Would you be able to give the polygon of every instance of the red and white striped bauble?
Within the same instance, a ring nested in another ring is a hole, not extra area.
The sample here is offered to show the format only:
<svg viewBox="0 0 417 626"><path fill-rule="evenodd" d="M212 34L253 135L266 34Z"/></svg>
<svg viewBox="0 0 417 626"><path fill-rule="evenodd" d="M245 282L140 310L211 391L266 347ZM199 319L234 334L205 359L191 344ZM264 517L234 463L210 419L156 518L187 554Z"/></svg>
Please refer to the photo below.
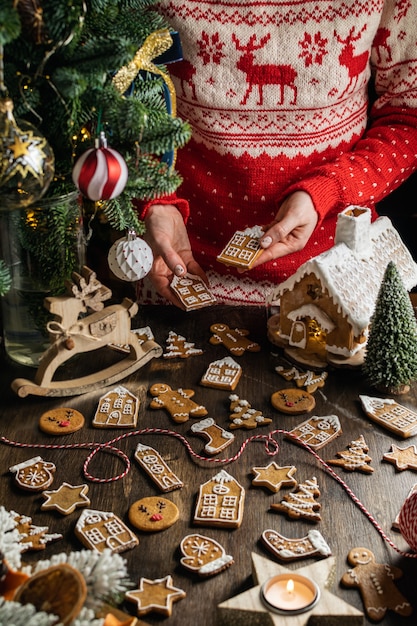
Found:
<svg viewBox="0 0 417 626"><path fill-rule="evenodd" d="M100 138L96 140L96 147L88 150L79 157L74 166L72 174L73 181L82 194L87 198L93 201L108 200L116 197L121 194L125 187L128 176L128 169L125 161L121 154L107 146L107 141L104 133L100 133Z"/></svg>
<svg viewBox="0 0 417 626"><path fill-rule="evenodd" d="M417 492L413 492L410 496L407 497L400 511L398 521L400 531L403 537L413 551L417 553Z"/></svg>

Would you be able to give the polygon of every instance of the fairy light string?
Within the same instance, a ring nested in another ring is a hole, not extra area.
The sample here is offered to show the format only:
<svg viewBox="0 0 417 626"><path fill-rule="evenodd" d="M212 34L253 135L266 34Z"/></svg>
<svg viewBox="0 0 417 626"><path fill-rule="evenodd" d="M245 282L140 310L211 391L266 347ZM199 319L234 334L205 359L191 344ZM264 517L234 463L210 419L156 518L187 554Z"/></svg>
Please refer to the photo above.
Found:
<svg viewBox="0 0 417 626"><path fill-rule="evenodd" d="M124 433L104 443L91 442L68 444L55 444L25 443L14 441L2 436L0 442L6 445L19 448L58 450L74 450L87 449L91 450L83 464L83 472L86 479L94 483L110 483L123 479L129 472L131 468L131 462L127 455L114 445L128 438L146 435L159 435L176 437L185 447L191 458L211 464L229 464L239 459L250 442L258 441L264 442L265 454L272 457L279 453L280 445L275 436L283 435L304 448L317 460L322 467L335 481L339 483L354 503L367 518L387 544L400 555L409 558L417 558L417 553L403 551L390 539L378 522L343 479L307 444L297 436L283 429L275 429L266 434L256 434L245 439L234 456L225 458L208 458L195 452L186 438L178 432L169 429L151 428L145 428ZM99 451L116 455L125 465L124 471L111 477L99 477L92 475L88 468Z"/></svg>

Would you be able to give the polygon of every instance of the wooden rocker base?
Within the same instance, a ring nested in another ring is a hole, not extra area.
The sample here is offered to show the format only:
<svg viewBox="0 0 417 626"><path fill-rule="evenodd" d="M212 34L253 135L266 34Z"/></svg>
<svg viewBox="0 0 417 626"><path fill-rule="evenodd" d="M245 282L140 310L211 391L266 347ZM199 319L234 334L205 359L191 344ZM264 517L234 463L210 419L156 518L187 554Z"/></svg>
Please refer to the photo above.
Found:
<svg viewBox="0 0 417 626"><path fill-rule="evenodd" d="M140 356L135 349L124 359L100 371L74 379L44 382L42 378L39 382L29 380L22 378L18 378L12 381L11 388L19 397L24 398L30 395L49 397L61 397L84 394L97 389L97 388L111 385L119 381L133 373L139 369L153 358L161 356L163 349L155 342L151 340L141 344L141 352Z"/></svg>

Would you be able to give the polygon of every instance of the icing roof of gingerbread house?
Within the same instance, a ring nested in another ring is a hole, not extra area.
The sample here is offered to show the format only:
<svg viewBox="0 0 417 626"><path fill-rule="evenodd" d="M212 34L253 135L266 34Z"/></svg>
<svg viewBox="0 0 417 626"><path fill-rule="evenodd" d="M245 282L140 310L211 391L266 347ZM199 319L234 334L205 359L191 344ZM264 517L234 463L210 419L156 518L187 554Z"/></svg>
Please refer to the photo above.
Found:
<svg viewBox="0 0 417 626"><path fill-rule="evenodd" d="M354 331L358 334L368 327L371 316L374 310L378 294L387 265L391 260L395 263L405 287L409 292L417 283L417 266L399 234L387 217L380 217L372 223L360 225L368 229L362 248L352 247L344 241L344 233L339 235L336 230L335 245L327 251L307 261L289 278L276 287L271 300L278 300L285 292L293 290L299 281L308 274L314 274L328 291L330 296L342 315L346 316Z"/></svg>

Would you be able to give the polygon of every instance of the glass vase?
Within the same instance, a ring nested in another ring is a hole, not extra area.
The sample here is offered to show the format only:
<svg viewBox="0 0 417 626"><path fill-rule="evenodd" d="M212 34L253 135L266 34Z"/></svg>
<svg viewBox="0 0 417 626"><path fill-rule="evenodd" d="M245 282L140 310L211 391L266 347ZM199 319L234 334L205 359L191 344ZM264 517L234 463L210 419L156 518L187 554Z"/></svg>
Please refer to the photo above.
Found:
<svg viewBox="0 0 417 626"><path fill-rule="evenodd" d="M82 209L78 190L65 195L42 199L27 207L8 209L4 206L0 206L0 256L9 268L12 280L11 289L2 298L2 315L3 337L6 354L13 360L23 365L37 367L41 356L49 344L49 340L46 325L50 317L43 304L45 297L59 295L65 291L65 280L70 278L73 271L79 271L85 262L85 240L82 221Z"/></svg>

